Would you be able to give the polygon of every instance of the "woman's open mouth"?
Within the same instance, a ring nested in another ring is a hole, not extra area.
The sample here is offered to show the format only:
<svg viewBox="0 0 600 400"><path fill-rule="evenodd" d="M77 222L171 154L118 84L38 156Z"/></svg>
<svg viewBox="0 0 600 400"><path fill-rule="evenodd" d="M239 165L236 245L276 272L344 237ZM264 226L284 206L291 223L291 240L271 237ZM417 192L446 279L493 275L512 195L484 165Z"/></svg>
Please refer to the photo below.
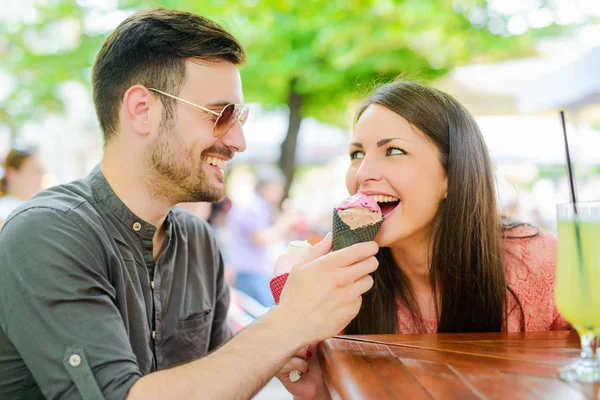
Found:
<svg viewBox="0 0 600 400"><path fill-rule="evenodd" d="M398 198L392 196L377 195L373 196L369 196L376 201L380 208L383 216L386 218L394 212L396 208L401 202Z"/></svg>

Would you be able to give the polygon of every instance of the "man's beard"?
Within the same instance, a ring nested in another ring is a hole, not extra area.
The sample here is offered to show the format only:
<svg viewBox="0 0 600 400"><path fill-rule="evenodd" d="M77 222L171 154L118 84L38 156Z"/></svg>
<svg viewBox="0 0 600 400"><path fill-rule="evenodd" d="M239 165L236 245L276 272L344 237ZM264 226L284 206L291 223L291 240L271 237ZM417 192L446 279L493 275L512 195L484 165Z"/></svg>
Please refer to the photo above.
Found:
<svg viewBox="0 0 600 400"><path fill-rule="evenodd" d="M220 154L228 158L232 158L232 152L225 148L211 147L203 151L200 157L195 156L191 149L187 150L185 145L175 132L174 119L164 118L160 126L158 136L150 146L146 154L146 164L151 170L146 183L155 195L175 204L185 202L219 202L226 196L224 186L220 185L212 185L204 165L202 154ZM215 174L217 180L223 184L225 179L221 175Z"/></svg>

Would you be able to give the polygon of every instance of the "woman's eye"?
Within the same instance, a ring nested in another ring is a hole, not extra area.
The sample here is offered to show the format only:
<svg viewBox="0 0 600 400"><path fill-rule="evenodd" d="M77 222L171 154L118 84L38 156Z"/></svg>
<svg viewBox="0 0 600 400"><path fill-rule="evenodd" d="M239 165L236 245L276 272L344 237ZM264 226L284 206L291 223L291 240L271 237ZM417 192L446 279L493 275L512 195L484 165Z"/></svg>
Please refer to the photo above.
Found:
<svg viewBox="0 0 600 400"><path fill-rule="evenodd" d="M353 160L360 159L364 158L364 156L363 152L359 151L355 151L350 154L350 159Z"/></svg>
<svg viewBox="0 0 600 400"><path fill-rule="evenodd" d="M394 147L387 149L387 155L404 155L407 153L403 150L398 148L392 148Z"/></svg>

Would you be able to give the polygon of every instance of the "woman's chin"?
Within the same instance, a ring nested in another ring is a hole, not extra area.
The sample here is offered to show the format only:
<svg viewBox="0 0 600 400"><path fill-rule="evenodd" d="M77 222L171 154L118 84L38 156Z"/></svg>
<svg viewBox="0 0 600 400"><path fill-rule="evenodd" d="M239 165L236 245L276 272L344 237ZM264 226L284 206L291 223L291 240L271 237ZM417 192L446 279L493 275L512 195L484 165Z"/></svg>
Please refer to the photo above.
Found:
<svg viewBox="0 0 600 400"><path fill-rule="evenodd" d="M383 247L388 247L389 241L386 237L385 233L380 230L378 234L376 236L374 240L380 248Z"/></svg>
<svg viewBox="0 0 600 400"><path fill-rule="evenodd" d="M397 247L399 243L401 244L407 237L405 232L394 229L389 229L390 227L386 230L385 222L381 229L376 236L375 241L379 247L388 247L390 248Z"/></svg>

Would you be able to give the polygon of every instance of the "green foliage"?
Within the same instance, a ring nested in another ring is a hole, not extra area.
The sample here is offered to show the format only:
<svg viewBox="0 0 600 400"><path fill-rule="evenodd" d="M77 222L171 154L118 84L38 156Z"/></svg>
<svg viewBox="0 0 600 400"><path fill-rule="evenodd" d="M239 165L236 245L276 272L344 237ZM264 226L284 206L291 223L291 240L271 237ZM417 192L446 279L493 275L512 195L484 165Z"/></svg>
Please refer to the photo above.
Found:
<svg viewBox="0 0 600 400"><path fill-rule="evenodd" d="M277 108L287 104L293 88L296 107L291 107L290 121L298 121L307 116L342 126L348 126L353 106L376 85L401 76L426 83L444 74L456 66L476 62L488 62L532 54L532 42L535 37L560 33L564 28L554 26L516 36L507 35L508 16L500 15L483 0L216 0L208 1L186 0L117 0L117 9L131 12L154 7L164 7L193 12L215 20L235 35L246 48L248 63L241 69L246 102L260 102L265 108ZM36 3L35 18L21 21L0 21L0 71L12 75L16 83L7 100L0 104L0 122L8 125L14 135L23 121L40 118L51 112L59 112L64 108L59 89L64 81L77 81L91 89L90 72L95 56L108 32L90 31L88 22L112 11L93 9L91 4L101 4L96 0L52 0ZM298 124L292 124L283 145L280 166L286 177L286 192L292 182ZM539 7L550 8L553 0L539 2Z"/></svg>
<svg viewBox="0 0 600 400"><path fill-rule="evenodd" d="M7 73L16 81L14 88L5 102L0 105L0 121L15 127L26 120L39 118L51 112L60 112L63 108L63 101L59 98L57 90L61 84L67 81L89 82L89 70L104 35L86 35L83 28L84 11L72 0L59 0L50 5L36 7L37 17L33 23L15 25L11 24L0 24L0 55L3 61L0 65L1 71ZM62 32L69 32L65 41Z"/></svg>
<svg viewBox="0 0 600 400"><path fill-rule="evenodd" d="M452 10L450 2L445 3L434 0L417 0L397 2L369 0L352 0L343 7L337 2L317 0L302 2L287 2L270 0L257 3L251 2L239 3L232 17L230 27L246 47L249 55L247 65L242 71L248 100L257 101L268 107L286 104L291 79L297 78L296 90L304 99L303 115L315 117L323 121L340 124L347 123L347 105L361 97L377 83L391 80L401 74L427 82L445 73L452 67L477 59L491 60L523 54L530 48L530 36L502 37L493 35L486 30L473 28L464 13L457 13Z"/></svg>
<svg viewBox="0 0 600 400"><path fill-rule="evenodd" d="M247 101L257 101L270 108L286 104L292 78L297 78L296 91L303 96L302 115L342 125L348 122L347 106L357 100L376 83L404 75L426 82L442 75L455 66L476 61L488 61L528 54L531 50L532 33L510 37L492 34L486 29L473 27L467 16L471 7L485 7L485 2L472 0L454 1L424 0L348 0L343 2L328 0L293 1L289 0L217 0L200 2L195 0L119 0L118 7L126 11L161 6L194 12L217 20L238 37L247 50L248 60L242 71ZM0 23L0 56L3 60L0 67L17 79L17 84L7 101L0 105L0 118L9 119L13 124L42 116L46 113L61 110L61 100L57 95L57 89L66 79L82 82L89 87L89 74L96 53L107 32L93 33L85 31L84 19L93 10L80 5L88 2L73 0L55 0L36 7L37 17L33 23ZM58 36L51 52L42 51L34 46L38 39L52 37L65 23L74 28L75 38L69 41Z"/></svg>
<svg viewBox="0 0 600 400"><path fill-rule="evenodd" d="M537 178L540 179L548 178L550 179L554 179L565 176L566 172L566 165L543 165L538 167L538 174Z"/></svg>

